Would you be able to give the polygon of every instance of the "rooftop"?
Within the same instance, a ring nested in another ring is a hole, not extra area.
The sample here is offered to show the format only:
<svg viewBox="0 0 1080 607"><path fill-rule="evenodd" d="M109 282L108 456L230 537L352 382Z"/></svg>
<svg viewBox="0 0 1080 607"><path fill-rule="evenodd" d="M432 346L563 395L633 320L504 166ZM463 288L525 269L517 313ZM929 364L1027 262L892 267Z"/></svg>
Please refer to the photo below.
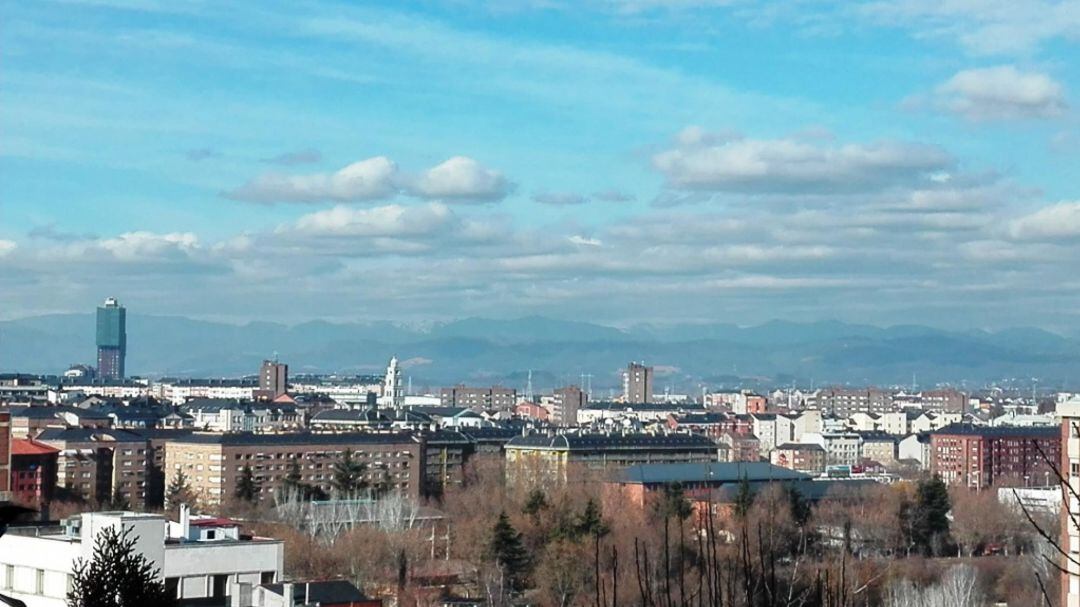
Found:
<svg viewBox="0 0 1080 607"><path fill-rule="evenodd" d="M552 436L541 434L515 437L507 443L507 447L542 448L570 450L609 449L717 449L716 443L704 436L689 434L659 434L637 433L624 434L620 433L604 434L559 434Z"/></svg>
<svg viewBox="0 0 1080 607"><path fill-rule="evenodd" d="M176 439L176 443L205 444L219 444L225 446L257 446L262 445L275 446L298 445L336 445L359 444L391 444L416 443L410 433L330 433L324 434L303 432L299 433L265 434L245 433L222 434L210 433L193 433L188 436Z"/></svg>
<svg viewBox="0 0 1080 607"><path fill-rule="evenodd" d="M964 435L990 437L1052 438L1061 436L1061 426L1034 426L1030 427L1008 426L979 426L967 423L954 423L937 430L931 431L930 435Z"/></svg>
<svg viewBox="0 0 1080 607"><path fill-rule="evenodd" d="M629 467L620 473L619 480L624 483L649 484L712 482L713 483L738 482L745 478L749 481L801 480L810 479L809 475L763 462L715 462L706 464L675 463L671 464L644 464Z"/></svg>

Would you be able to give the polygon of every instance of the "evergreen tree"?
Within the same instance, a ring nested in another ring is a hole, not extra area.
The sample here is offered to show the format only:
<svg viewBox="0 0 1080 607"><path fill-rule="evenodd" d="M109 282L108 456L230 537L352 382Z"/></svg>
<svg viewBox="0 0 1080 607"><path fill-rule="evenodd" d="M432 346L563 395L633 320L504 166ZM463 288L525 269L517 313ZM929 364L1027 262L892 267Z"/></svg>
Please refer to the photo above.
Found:
<svg viewBox="0 0 1080 607"><path fill-rule="evenodd" d="M691 515L693 510L692 505L685 495L685 491L681 483L675 482L664 485L664 494L663 498L657 505L658 510L660 515L665 518L674 518L684 522Z"/></svg>
<svg viewBox="0 0 1080 607"><path fill-rule="evenodd" d="M245 465L237 482L235 493L236 498L244 502L253 503L257 501L260 493L260 485L256 480L250 465Z"/></svg>
<svg viewBox="0 0 1080 607"><path fill-rule="evenodd" d="M290 459L288 471L284 479L284 488L287 490L300 490L302 486L302 475L299 463L298 458L294 457Z"/></svg>
<svg viewBox="0 0 1080 607"><path fill-rule="evenodd" d="M492 537L489 547L489 555L503 571L513 588L519 590L523 588L529 564L529 557L523 543L521 534L515 530L504 510L500 515L494 528Z"/></svg>
<svg viewBox="0 0 1080 607"><path fill-rule="evenodd" d="M126 511L131 509L130 501L117 488L113 493L111 498L108 503L108 505L111 510Z"/></svg>
<svg viewBox="0 0 1080 607"><path fill-rule="evenodd" d="M751 490L748 478L744 475L739 484L739 491L735 498L734 511L737 517L744 518L748 513L754 502L754 495Z"/></svg>
<svg viewBox="0 0 1080 607"><path fill-rule="evenodd" d="M911 540L915 547L930 555L943 548L950 542L950 528L947 516L951 507L947 487L939 476L935 474L931 479L921 481L917 487L915 503L911 511Z"/></svg>
<svg viewBox="0 0 1080 607"><path fill-rule="evenodd" d="M120 531L118 527L106 527L100 531L95 541L93 555L89 562L79 558L74 565L70 591L66 594L69 607L140 607L149 605L170 607L176 604L175 598L167 590L160 578L161 573L141 554L135 551L136 538L130 536L130 528Z"/></svg>
<svg viewBox="0 0 1080 607"><path fill-rule="evenodd" d="M355 458L352 449L346 449L341 459L333 465L332 487L340 495L352 495L363 489L367 488L368 484L364 477L366 465Z"/></svg>
<svg viewBox="0 0 1080 607"><path fill-rule="evenodd" d="M197 497L189 484L186 476L182 470L178 470L172 481L166 491L166 507L175 515L179 508L180 504L186 504L190 507L194 507L197 501Z"/></svg>
<svg viewBox="0 0 1080 607"><path fill-rule="evenodd" d="M540 512L549 508L549 504L546 495L543 490L537 487L531 490L523 507L523 513L531 516L535 522L539 523L539 516Z"/></svg>
<svg viewBox="0 0 1080 607"><path fill-rule="evenodd" d="M786 490L789 502L790 513L795 524L800 528L805 527L811 516L812 510L810 504L794 486L789 486Z"/></svg>
<svg viewBox="0 0 1080 607"><path fill-rule="evenodd" d="M611 529L603 519L601 511L597 503L591 497L587 502L584 510L577 523L577 531L579 535L596 537L597 538L607 535Z"/></svg>

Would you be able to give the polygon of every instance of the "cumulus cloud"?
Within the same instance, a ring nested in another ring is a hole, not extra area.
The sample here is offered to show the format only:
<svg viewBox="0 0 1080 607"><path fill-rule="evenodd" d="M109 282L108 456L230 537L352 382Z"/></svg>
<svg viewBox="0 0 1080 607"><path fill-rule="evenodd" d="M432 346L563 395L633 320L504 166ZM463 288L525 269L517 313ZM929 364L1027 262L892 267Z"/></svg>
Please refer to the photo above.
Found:
<svg viewBox="0 0 1080 607"><path fill-rule="evenodd" d="M532 195L532 201L542 204L556 206L561 206L578 205L586 203L588 199L580 194L569 192L543 192Z"/></svg>
<svg viewBox="0 0 1080 607"><path fill-rule="evenodd" d="M1043 208L1014 220L1009 225L1009 232L1015 238L1025 240L1055 240L1080 238L1080 202L1061 202Z"/></svg>
<svg viewBox="0 0 1080 607"><path fill-rule="evenodd" d="M13 241L0 239L0 257L3 257L13 252L17 248L17 244Z"/></svg>
<svg viewBox="0 0 1080 607"><path fill-rule="evenodd" d="M1010 65L960 71L936 89L937 106L972 121L1023 119L1044 119L1060 115L1067 107L1063 86L1044 73L1021 71Z"/></svg>
<svg viewBox="0 0 1080 607"><path fill-rule="evenodd" d="M484 167L470 157L456 156L410 179L401 173L397 164L383 155L355 162L335 172L292 175L277 173L264 174L235 189L224 193L226 197L237 200L262 203L281 202L355 202L389 198L402 192L428 199L471 201L493 201L503 199L513 186L501 173Z"/></svg>
<svg viewBox="0 0 1080 607"><path fill-rule="evenodd" d="M148 258L179 255L186 255L196 249L199 244L197 236L192 232L159 234L146 231L136 231L122 234L113 238L109 238L98 241L93 245L110 254L118 260L132 261Z"/></svg>
<svg viewBox="0 0 1080 607"><path fill-rule="evenodd" d="M872 191L899 184L911 184L926 181L934 173L950 169L955 161L940 147L922 144L899 142L884 142L865 144L828 145L793 139L760 140L712 136L697 130L679 133L674 147L655 154L652 159L653 166L666 177L669 185L678 189L704 191L750 193L789 192L819 193Z"/></svg>
<svg viewBox="0 0 1080 607"><path fill-rule="evenodd" d="M397 189L398 168L396 164L383 155L355 162L333 173L320 173L304 175L287 175L275 173L265 174L225 194L229 198L252 202L281 202L358 201L378 199L393 195Z"/></svg>
<svg viewBox="0 0 1080 607"><path fill-rule="evenodd" d="M301 216L293 225L278 227L278 234L294 232L307 235L335 236L386 237L413 236L430 233L456 220L453 213L445 204L437 202L419 206L389 205L365 209L354 208L340 205L330 209Z"/></svg>
<svg viewBox="0 0 1080 607"><path fill-rule="evenodd" d="M289 166L319 163L322 159L322 155L320 151L312 148L298 150L284 153L271 157L262 159L263 163L285 166Z"/></svg>
<svg viewBox="0 0 1080 607"><path fill-rule="evenodd" d="M475 160L464 156L455 156L421 174L410 187L410 191L416 195L427 198L481 201L494 201L503 199L512 189L512 184L499 172L485 167Z"/></svg>

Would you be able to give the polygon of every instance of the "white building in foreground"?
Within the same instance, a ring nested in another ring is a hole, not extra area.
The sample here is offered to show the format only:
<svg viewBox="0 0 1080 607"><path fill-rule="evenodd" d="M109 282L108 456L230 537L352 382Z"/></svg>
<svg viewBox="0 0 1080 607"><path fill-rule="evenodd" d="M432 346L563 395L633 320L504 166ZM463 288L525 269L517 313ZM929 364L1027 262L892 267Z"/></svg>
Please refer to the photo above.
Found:
<svg viewBox="0 0 1080 607"><path fill-rule="evenodd" d="M68 519L62 527L29 526L13 527L0 539L0 593L24 601L27 607L65 607L75 560L92 558L94 539L105 527L129 529L132 536L137 538L136 547L160 572L168 588L174 590L182 605L193 602L203 605L228 605L234 584L243 583L255 585L280 581L283 569L283 544L280 540L241 537L238 524L227 519L189 516L185 508L179 522L169 522L161 515L126 512L107 512L87 513Z"/></svg>

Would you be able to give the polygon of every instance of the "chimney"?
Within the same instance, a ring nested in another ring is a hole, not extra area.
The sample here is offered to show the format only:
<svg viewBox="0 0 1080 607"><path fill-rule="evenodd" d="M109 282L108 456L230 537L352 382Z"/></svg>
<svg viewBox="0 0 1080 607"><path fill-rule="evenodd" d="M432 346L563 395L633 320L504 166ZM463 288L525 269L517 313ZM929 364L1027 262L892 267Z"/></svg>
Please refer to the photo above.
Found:
<svg viewBox="0 0 1080 607"><path fill-rule="evenodd" d="M290 582L283 583L283 605L289 607L293 607L296 605L294 591L294 584Z"/></svg>
<svg viewBox="0 0 1080 607"><path fill-rule="evenodd" d="M181 503L179 510L179 522L182 539L186 540L189 538L190 526L190 507L185 503Z"/></svg>
<svg viewBox="0 0 1080 607"><path fill-rule="evenodd" d="M305 582L304 603L305 606L309 604L310 602L309 596L310 590L310 582Z"/></svg>

